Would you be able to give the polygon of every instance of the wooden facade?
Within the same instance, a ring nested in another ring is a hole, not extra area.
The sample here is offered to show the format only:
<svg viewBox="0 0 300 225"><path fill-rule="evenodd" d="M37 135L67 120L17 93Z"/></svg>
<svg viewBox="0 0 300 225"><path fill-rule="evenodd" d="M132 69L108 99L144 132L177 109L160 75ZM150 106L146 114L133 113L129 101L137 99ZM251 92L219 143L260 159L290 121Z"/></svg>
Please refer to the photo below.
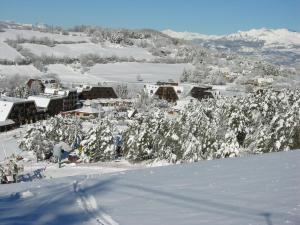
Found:
<svg viewBox="0 0 300 225"><path fill-rule="evenodd" d="M172 86L160 86L155 93L155 97L156 95L159 99L163 99L169 102L175 102L179 99L177 94L175 90Z"/></svg>
<svg viewBox="0 0 300 225"><path fill-rule="evenodd" d="M60 97L56 98L51 98L47 108L46 111L47 115L52 116L54 116L58 114L63 111L64 111L64 99L63 97Z"/></svg>
<svg viewBox="0 0 300 225"><path fill-rule="evenodd" d="M37 79L30 79L26 84L28 88L32 93L33 94L38 94L45 91L45 86L42 82L41 80Z"/></svg>
<svg viewBox="0 0 300 225"><path fill-rule="evenodd" d="M117 96L113 88L111 87L104 87L99 86L95 87L91 87L90 89L83 90L81 91L83 92L79 93L78 98L81 100L95 99L102 98L117 98Z"/></svg>
<svg viewBox="0 0 300 225"><path fill-rule="evenodd" d="M63 99L63 111L68 111L76 109L77 105L78 99L77 91L75 90L70 90L67 95Z"/></svg>
<svg viewBox="0 0 300 225"><path fill-rule="evenodd" d="M195 86L191 89L190 94L193 98L195 98L199 100L207 98L213 98L213 94L211 93L212 87L205 87Z"/></svg>
<svg viewBox="0 0 300 225"><path fill-rule="evenodd" d="M37 110L36 106L34 102L35 101L26 101L22 102L18 102L14 103L10 112L7 118L15 122L15 125L18 126L24 124L33 123L41 119L39 114L40 114Z"/></svg>

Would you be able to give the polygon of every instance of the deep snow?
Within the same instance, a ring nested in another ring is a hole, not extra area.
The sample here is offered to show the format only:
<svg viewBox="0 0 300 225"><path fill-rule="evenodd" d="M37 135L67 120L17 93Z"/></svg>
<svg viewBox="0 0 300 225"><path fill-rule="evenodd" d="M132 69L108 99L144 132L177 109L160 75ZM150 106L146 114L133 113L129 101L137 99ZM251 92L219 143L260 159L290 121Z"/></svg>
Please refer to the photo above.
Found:
<svg viewBox="0 0 300 225"><path fill-rule="evenodd" d="M300 174L300 151L291 151L240 158L206 161L190 164L185 164L140 170L121 172L111 174L78 176L44 180L1 186L0 191L0 223L4 225L13 224L152 224L259 224L267 225L300 224Z"/></svg>

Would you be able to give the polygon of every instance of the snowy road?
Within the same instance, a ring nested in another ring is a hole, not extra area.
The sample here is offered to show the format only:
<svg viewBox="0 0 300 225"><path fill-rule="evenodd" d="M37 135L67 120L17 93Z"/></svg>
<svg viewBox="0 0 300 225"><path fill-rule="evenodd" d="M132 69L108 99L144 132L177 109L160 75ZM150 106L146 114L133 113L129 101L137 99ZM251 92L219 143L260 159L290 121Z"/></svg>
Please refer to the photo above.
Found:
<svg viewBox="0 0 300 225"><path fill-rule="evenodd" d="M300 151L267 154L258 156L220 160L206 161L199 163L152 168L140 170L123 171L111 174L78 176L50 179L11 185L1 185L0 190L0 224L6 225L19 224L124 224L132 225L149 224L232 224L278 225L289 224L300 224Z"/></svg>

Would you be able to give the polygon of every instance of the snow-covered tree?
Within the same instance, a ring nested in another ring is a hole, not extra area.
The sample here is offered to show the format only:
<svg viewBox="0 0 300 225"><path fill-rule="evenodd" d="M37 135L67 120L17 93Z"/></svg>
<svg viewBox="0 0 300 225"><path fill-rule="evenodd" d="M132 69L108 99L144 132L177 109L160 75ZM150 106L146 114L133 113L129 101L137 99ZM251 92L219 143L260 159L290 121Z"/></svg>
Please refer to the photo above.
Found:
<svg viewBox="0 0 300 225"><path fill-rule="evenodd" d="M113 124L107 119L103 119L98 121L97 120L97 124L95 124L93 128L91 128L87 134L85 139L81 142L82 149L82 153L86 155L90 158L91 161L101 161L110 160L114 159L116 155L114 143L114 138L113 134L114 130L115 129Z"/></svg>

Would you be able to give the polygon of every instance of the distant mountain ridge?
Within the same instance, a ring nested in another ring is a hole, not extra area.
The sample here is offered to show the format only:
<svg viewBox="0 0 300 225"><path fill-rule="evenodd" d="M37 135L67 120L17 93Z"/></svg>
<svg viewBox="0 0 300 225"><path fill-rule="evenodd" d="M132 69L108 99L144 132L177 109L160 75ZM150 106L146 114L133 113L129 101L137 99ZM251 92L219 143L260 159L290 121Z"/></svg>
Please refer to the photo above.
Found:
<svg viewBox="0 0 300 225"><path fill-rule="evenodd" d="M252 29L248 31L239 31L235 33L227 35L205 35L197 33L185 32L178 32L170 30L164 30L162 32L172 37L186 40L210 48L227 51L229 50L244 55L260 56L267 61L281 65L285 65L292 66L299 69L300 67L300 32L292 31L284 28L280 29L270 29L262 28L260 29Z"/></svg>
<svg viewBox="0 0 300 225"><path fill-rule="evenodd" d="M172 37L181 39L190 40L200 39L207 40L217 40L221 39L234 40L257 41L264 41L268 44L275 44L296 45L300 45L300 32L292 31L284 28L280 29L270 29L262 28L260 29L252 29L248 31L240 31L227 35L207 35L198 33L186 32L188 31L182 32L177 32L169 29L162 31L164 33Z"/></svg>

